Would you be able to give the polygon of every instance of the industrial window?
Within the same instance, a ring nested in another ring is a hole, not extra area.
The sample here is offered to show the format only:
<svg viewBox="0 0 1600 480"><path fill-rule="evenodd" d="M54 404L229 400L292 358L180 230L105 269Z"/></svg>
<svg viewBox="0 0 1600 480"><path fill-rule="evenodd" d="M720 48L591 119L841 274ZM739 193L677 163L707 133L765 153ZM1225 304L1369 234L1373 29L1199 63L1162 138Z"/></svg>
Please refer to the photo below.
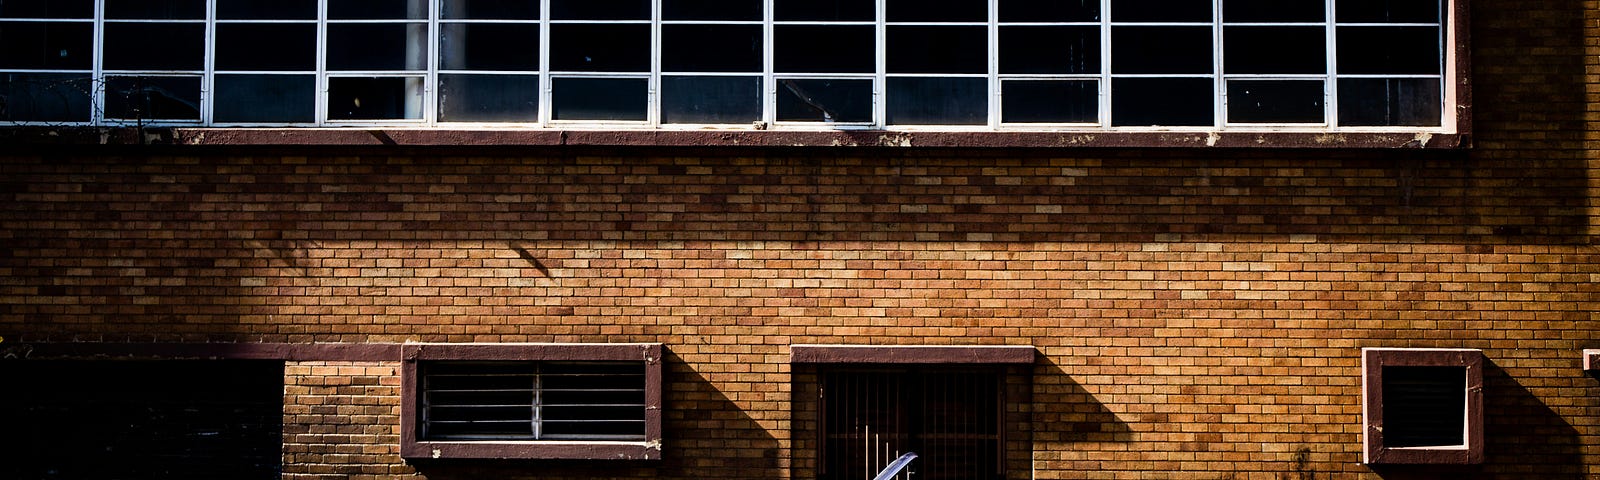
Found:
<svg viewBox="0 0 1600 480"><path fill-rule="evenodd" d="M471 345L408 345L405 372L406 404L403 454L408 457L470 458L656 458L659 451L659 345L549 345L475 344Z"/></svg>
<svg viewBox="0 0 1600 480"><path fill-rule="evenodd" d="M894 369L832 369L822 374L820 478L837 479L871 478L905 452L916 452L920 457L912 465L910 479L1004 479L1002 424L1003 387L1001 370L995 368L975 369L927 367Z"/></svg>
<svg viewBox="0 0 1600 480"><path fill-rule="evenodd" d="M195 480L207 479L276 480L282 475L283 363L271 361L0 360L0 381L8 393L0 396L0 422L7 434L0 438L5 461L0 462L0 479L64 479Z"/></svg>
<svg viewBox="0 0 1600 480"><path fill-rule="evenodd" d="M1375 464L1472 464L1481 462L1483 453L1482 354L1477 350L1427 349L1373 349L1363 350L1364 383L1365 462Z"/></svg>
<svg viewBox="0 0 1600 480"><path fill-rule="evenodd" d="M0 122L23 125L368 126L497 126L580 128L902 129L1104 131L1181 130L1404 132L1454 132L1457 128L1459 50L1456 0L1162 0L520 0L9 0L0 8Z"/></svg>

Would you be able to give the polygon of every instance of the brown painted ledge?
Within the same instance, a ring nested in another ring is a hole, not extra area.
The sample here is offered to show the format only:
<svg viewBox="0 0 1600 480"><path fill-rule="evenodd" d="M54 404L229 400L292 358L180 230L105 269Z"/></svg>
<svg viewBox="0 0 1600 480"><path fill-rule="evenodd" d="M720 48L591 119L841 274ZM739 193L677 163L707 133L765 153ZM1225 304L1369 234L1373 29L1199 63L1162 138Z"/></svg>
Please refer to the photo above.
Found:
<svg viewBox="0 0 1600 480"><path fill-rule="evenodd" d="M1033 364L1036 351L1034 346L895 346L873 345L791 345L791 363L858 364Z"/></svg>
<svg viewBox="0 0 1600 480"><path fill-rule="evenodd" d="M1399 148L1454 149L1471 146L1467 134L1397 133L1237 132L968 131L813 130L614 130L374 128L177 128L17 127L0 130L0 145L125 145L427 147L450 146L589 146L612 147L653 146L708 147L859 147L942 148L965 147L1016 148Z"/></svg>

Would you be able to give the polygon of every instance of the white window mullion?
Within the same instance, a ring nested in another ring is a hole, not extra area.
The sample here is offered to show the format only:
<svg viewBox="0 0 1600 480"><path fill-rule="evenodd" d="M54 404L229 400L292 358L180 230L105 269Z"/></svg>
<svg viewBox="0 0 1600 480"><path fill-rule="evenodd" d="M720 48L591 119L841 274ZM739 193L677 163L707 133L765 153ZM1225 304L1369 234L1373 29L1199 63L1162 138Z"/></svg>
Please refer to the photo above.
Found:
<svg viewBox="0 0 1600 480"><path fill-rule="evenodd" d="M887 71L886 65L887 61L886 6L887 0L875 0L876 13L875 30L875 65L873 107L873 124L875 128L887 128Z"/></svg>
<svg viewBox="0 0 1600 480"><path fill-rule="evenodd" d="M427 53L424 63L423 108L423 122L430 126L437 126L440 113L438 109L439 82L438 73L442 56L441 43L442 29L440 25L440 18L442 14L442 8L439 1L428 0L428 9L426 37L423 42Z"/></svg>
<svg viewBox="0 0 1600 480"><path fill-rule="evenodd" d="M201 125L210 126L213 122L213 115L215 100L215 59L217 27L217 0L206 0L205 40L201 82L199 113Z"/></svg>
<svg viewBox="0 0 1600 480"><path fill-rule="evenodd" d="M97 0L94 4L92 60L92 68L90 88L91 101L90 124L97 126L102 125L105 109L105 78L103 70L104 44L104 0Z"/></svg>
<svg viewBox="0 0 1600 480"><path fill-rule="evenodd" d="M1099 84L1099 121L1102 129L1109 129L1112 125L1111 113L1113 97L1112 80L1111 39L1112 35L1111 18L1111 0L1100 0L1100 68L1101 72Z"/></svg>
<svg viewBox="0 0 1600 480"><path fill-rule="evenodd" d="M662 120L661 80L662 60L662 23L663 19L662 8L662 0L651 0L651 19L649 75L647 83L647 100L646 121L652 128L659 128Z"/></svg>
<svg viewBox="0 0 1600 480"><path fill-rule="evenodd" d="M1325 85L1325 118L1328 129L1336 131L1339 127L1337 104L1338 100L1337 87L1337 63L1336 8L1336 0L1327 0L1325 7L1326 34L1325 47L1325 59L1327 67Z"/></svg>
<svg viewBox="0 0 1600 480"><path fill-rule="evenodd" d="M327 34L328 0L318 0L317 17L316 85L315 90L315 123L320 126L325 125L329 116L328 105L329 84L326 65L328 36Z"/></svg>
<svg viewBox="0 0 1600 480"><path fill-rule="evenodd" d="M550 71L550 60L551 28L549 0L540 0L539 55L540 87L538 111L538 123L542 126L548 126L552 118L553 80Z"/></svg>
<svg viewBox="0 0 1600 480"><path fill-rule="evenodd" d="M991 0L988 4L988 27L987 31L988 47L987 81L988 87L988 124L991 129L999 128L1001 122L1001 105L1003 92L999 78L999 34L998 17L999 13L998 0Z"/></svg>
<svg viewBox="0 0 1600 480"><path fill-rule="evenodd" d="M777 83L775 71L774 44L774 9L774 0L763 0L763 68L762 101L762 120L764 125L770 128L776 123L776 101Z"/></svg>
<svg viewBox="0 0 1600 480"><path fill-rule="evenodd" d="M1213 104L1214 109L1212 129L1221 129L1226 122L1226 113L1227 93L1224 67L1223 0L1214 0L1212 21L1213 33L1213 81L1214 85Z"/></svg>

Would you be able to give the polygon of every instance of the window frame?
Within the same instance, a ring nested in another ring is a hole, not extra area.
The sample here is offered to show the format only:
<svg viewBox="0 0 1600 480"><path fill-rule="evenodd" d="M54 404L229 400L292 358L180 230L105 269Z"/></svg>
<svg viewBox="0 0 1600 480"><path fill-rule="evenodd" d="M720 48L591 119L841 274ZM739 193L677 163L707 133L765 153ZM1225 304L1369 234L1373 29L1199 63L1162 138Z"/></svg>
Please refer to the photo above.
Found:
<svg viewBox="0 0 1600 480"><path fill-rule="evenodd" d="M400 456L410 459L579 459L656 460L661 458L662 420L662 345L658 343L578 344L526 344L480 343L476 344L406 344L402 346L401 391L402 398ZM451 361L525 361L529 362L578 361L637 361L645 365L645 438L639 441L581 440L432 440L421 437L421 363Z"/></svg>
<svg viewBox="0 0 1600 480"><path fill-rule="evenodd" d="M327 63L327 27L352 21L330 18L325 6L319 12L314 122L214 122L214 79L221 73L213 67L218 24L242 22L216 19L215 0L209 0L206 24L205 65L201 72L200 119L192 121L136 121L105 118L103 88L95 88L89 122L11 122L17 125L149 126L220 128L282 127L365 127L471 129L480 128L679 131L712 130L756 131L769 129L799 132L820 130L985 133L1050 133L1056 136L1028 142L1033 145L1092 145L1221 146L1366 146L1361 139L1330 138L1326 135L1382 135L1377 144L1456 146L1465 142L1433 139L1436 135L1466 135L1470 130L1470 97L1467 32L1468 8L1466 0L1443 0L1442 59L1439 126L1412 127L1404 126L1365 127L1338 125L1337 80L1348 76L1330 71L1324 79L1324 123L1250 123L1229 121L1227 91L1230 80L1257 77L1230 73L1223 68L1221 33L1229 24L1222 20L1221 0L1213 0L1211 28L1214 36L1211 74L1200 75L1215 85L1211 92L1213 111L1211 125L1182 127L1158 126L1116 126L1111 118L1111 84L1114 78L1140 78L1141 74L1120 74L1112 71L1109 36L1117 24L1109 11L1110 0L1102 0L1099 20L1101 56L1099 73L1051 74L1002 74L997 60L1000 33L1004 27L1035 24L1000 21L996 0L988 3L988 71L980 76L986 79L987 123L980 125L889 125L885 97L886 82L892 78L914 78L925 75L888 73L885 66L885 30L897 26L884 13L885 0L876 1L876 72L832 75L776 72L773 66L774 28L786 22L773 19L773 0L761 0L763 7L763 71L737 74L761 78L762 120L753 124L663 123L662 78L683 72L664 72L660 63L663 25L697 22L662 20L661 0L652 0L652 19L626 22L650 24L650 72L552 72L548 53L541 56L538 71L517 71L517 75L539 76L537 115L525 122L442 121L440 109L440 76L463 73L441 68L442 26L464 24L461 19L444 19L439 1L426 4L427 18L402 21L423 27L424 66L404 71L334 71ZM872 81L872 122L836 124L777 120L778 80L819 77L834 79L855 78ZM592 75L598 78L636 78L647 85L645 121L561 120L553 118L553 83L556 78L584 78ZM1096 123L1050 123L1004 122L1004 84L1030 81L1095 81L1099 98ZM352 76L395 76L420 79L421 113L418 119L333 119L329 112L329 79ZM101 25L121 22L104 18L103 8L96 8L94 59L91 81L102 86L108 72L101 69ZM568 21L551 19L548 2L541 2L541 18L523 22L539 28L539 50L550 51L552 25ZM1185 137L1177 139L1091 140L1096 134L1117 136L1149 133L1203 133L1200 143ZM1333 19L1331 5L1325 23L1330 43L1341 24ZM32 70L4 73L81 74L80 70ZM0 21L78 22L82 19L6 19ZM1335 44L1323 45L1330 66L1336 56ZM1041 22L1040 26L1083 26L1082 22ZM303 75L311 72L273 71L272 75ZM163 75L193 75L185 72L140 72ZM1280 80L1296 75L1266 75L1263 79ZM772 143L792 145L798 143L787 138ZM1061 134L1082 135L1064 139Z"/></svg>
<svg viewBox="0 0 1600 480"><path fill-rule="evenodd" d="M1484 456L1484 440L1483 375L1484 355L1479 349L1408 348L1364 348L1362 352L1363 464L1442 464L1465 465L1482 463ZM1466 378L1462 400L1465 404L1463 446L1435 446L1399 447L1385 445L1384 438L1383 400L1383 373L1384 367L1461 367Z"/></svg>

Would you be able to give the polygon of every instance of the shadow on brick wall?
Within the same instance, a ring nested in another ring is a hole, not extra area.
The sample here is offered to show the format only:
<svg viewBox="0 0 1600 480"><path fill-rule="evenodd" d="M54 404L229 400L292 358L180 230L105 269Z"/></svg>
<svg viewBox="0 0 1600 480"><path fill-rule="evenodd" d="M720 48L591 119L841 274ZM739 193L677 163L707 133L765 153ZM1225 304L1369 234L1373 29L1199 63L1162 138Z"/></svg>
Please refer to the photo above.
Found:
<svg viewBox="0 0 1600 480"><path fill-rule="evenodd" d="M1041 355L1034 366L1031 399L1032 418L1030 423L1033 429L1030 433L1037 448L1048 450L1072 450L1071 446L1061 447L1050 447L1054 445L1087 442L1127 442L1132 440L1131 429L1113 413L1098 401L1096 397L1072 379L1071 375L1049 356Z"/></svg>

